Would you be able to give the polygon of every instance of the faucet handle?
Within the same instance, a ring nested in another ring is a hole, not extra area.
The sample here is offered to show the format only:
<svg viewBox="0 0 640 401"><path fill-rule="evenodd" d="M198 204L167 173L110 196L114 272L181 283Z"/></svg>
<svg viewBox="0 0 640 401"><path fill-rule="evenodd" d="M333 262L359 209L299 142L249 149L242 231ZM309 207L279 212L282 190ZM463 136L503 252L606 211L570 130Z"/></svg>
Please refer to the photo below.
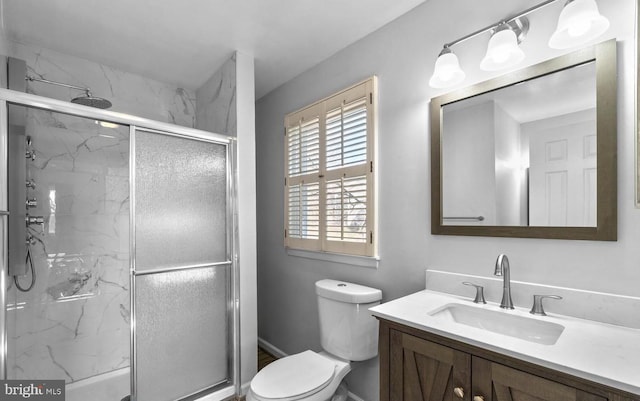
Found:
<svg viewBox="0 0 640 401"><path fill-rule="evenodd" d="M473 283L469 282L462 282L463 285L472 286L476 288L476 295L474 300L472 301L475 303L481 303L486 304L486 301L484 297L483 286L477 285Z"/></svg>
<svg viewBox="0 0 640 401"><path fill-rule="evenodd" d="M533 303L532 309L530 311L531 314L537 315L546 316L542 303L543 298L548 298L560 300L563 299L561 296L555 295L533 295L534 300Z"/></svg>

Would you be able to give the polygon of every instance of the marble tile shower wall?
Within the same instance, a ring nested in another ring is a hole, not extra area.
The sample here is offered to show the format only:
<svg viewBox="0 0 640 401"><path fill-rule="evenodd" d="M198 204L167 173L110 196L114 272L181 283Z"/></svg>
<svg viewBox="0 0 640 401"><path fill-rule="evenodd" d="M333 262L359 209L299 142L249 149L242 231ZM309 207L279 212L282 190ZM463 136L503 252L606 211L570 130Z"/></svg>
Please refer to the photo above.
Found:
<svg viewBox="0 0 640 401"><path fill-rule="evenodd" d="M231 58L226 61L219 70L214 73L196 92L197 105L196 114L197 128L200 129L232 136L237 136L236 81L236 71L237 63L235 53Z"/></svg>
<svg viewBox="0 0 640 401"><path fill-rule="evenodd" d="M45 216L44 231L34 225L29 231L36 239L31 249L38 280L30 292L20 292L11 283L8 292L8 376L13 379L64 379L71 382L103 373L129 365L129 178L129 127L103 128L92 120L32 109L28 113L26 131L31 137L36 156L34 161L26 160L27 177L36 183L36 189L28 192L39 200L37 207L28 211L31 216ZM22 286L28 284L28 278L21 278Z"/></svg>
<svg viewBox="0 0 640 401"><path fill-rule="evenodd" d="M73 85L91 88L92 95L110 100L113 104L112 110L160 121L194 128L196 124L196 101L195 91L158 81L88 60L67 55L43 48L19 43L10 42L10 56L24 60L27 65L27 73L34 76ZM78 91L31 81L28 85L28 92L48 97L67 101L82 94Z"/></svg>
<svg viewBox="0 0 640 401"><path fill-rule="evenodd" d="M110 129L100 127L92 121L40 111L29 111L27 134L32 136L37 156L27 169L38 185L35 192L40 204L30 214L46 216L45 235L36 235L37 241L32 248L38 276L37 285L28 293L19 293L11 283L8 293L8 373L10 378L56 378L73 382L129 365L129 290L128 261L129 255L128 128ZM195 127L195 92L90 61L21 43L9 43L9 56L25 60L30 75L79 86L90 87L94 96L105 97L113 103L112 110L184 126ZM78 91L29 81L27 92L67 101L82 94Z"/></svg>

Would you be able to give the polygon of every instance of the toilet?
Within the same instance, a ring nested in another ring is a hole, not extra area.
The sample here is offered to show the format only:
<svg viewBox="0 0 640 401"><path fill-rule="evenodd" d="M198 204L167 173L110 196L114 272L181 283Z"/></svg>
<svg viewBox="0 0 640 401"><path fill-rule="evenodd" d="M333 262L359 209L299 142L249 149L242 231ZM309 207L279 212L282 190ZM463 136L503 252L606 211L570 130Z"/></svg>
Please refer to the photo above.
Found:
<svg viewBox="0 0 640 401"><path fill-rule="evenodd" d="M315 401L328 401L332 399L343 379L351 369L350 361L363 361L377 356L378 338L378 321L368 313L369 308L379 304L382 296L381 290L347 282L325 279L315 283L318 305L322 352L306 351L276 360L257 373L251 382L246 401L292 401L296 400Z"/></svg>

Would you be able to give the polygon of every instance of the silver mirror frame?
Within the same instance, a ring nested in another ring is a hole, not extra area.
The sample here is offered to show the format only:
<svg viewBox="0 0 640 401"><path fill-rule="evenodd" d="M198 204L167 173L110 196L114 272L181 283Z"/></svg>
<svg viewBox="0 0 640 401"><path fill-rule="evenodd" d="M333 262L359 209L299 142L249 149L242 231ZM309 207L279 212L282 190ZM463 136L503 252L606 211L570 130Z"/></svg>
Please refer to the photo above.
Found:
<svg viewBox="0 0 640 401"><path fill-rule="evenodd" d="M536 238L617 241L617 62L616 40L612 39L508 74L433 98L430 105L431 157L431 232L435 235L451 235ZM509 226L448 226L443 224L442 189L442 106L488 92L580 65L592 61L596 62L597 168L597 227L531 227Z"/></svg>

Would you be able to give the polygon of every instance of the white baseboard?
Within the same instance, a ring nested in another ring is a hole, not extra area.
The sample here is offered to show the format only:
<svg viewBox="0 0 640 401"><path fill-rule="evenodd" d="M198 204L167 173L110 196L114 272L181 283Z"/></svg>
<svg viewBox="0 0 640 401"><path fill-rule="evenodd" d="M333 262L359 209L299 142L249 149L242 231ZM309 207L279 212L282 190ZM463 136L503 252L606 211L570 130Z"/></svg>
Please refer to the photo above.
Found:
<svg viewBox="0 0 640 401"><path fill-rule="evenodd" d="M258 345L265 350L271 354L276 357L281 358L288 356L288 354L276 347L272 344L266 341L261 338L258 338Z"/></svg>
<svg viewBox="0 0 640 401"><path fill-rule="evenodd" d="M348 399L351 401L365 401L365 400L359 397L351 392L348 392Z"/></svg>
<svg viewBox="0 0 640 401"><path fill-rule="evenodd" d="M246 396L249 390L250 386L250 382L248 382L241 385L241 396Z"/></svg>
<svg viewBox="0 0 640 401"><path fill-rule="evenodd" d="M276 357L281 358L288 356L286 353L272 344L261 338L258 338L258 345L266 351ZM350 401L366 401L349 391L348 393L348 397ZM243 385L243 394L246 394L246 392ZM247 389L248 392L248 386Z"/></svg>
<svg viewBox="0 0 640 401"><path fill-rule="evenodd" d="M212 401L229 399L233 399L235 396L235 390L232 385L229 387L213 393L208 394L202 397L197 399L197 401Z"/></svg>

